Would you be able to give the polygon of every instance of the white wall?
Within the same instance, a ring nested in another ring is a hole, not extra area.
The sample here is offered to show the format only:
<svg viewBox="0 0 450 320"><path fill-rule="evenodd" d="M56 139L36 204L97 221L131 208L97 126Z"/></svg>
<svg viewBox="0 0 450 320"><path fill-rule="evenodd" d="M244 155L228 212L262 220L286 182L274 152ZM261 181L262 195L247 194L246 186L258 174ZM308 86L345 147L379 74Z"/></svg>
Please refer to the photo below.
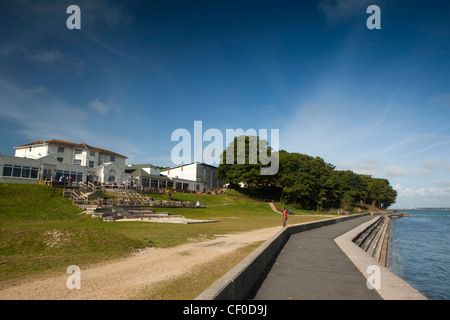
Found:
<svg viewBox="0 0 450 320"><path fill-rule="evenodd" d="M185 165L160 172L165 175L173 179L182 179L189 180L202 183L205 189L209 190L216 189L221 187L217 177L217 169L207 165L200 163L190 163L192 164Z"/></svg>
<svg viewBox="0 0 450 320"><path fill-rule="evenodd" d="M48 146L46 145L36 145L38 146L25 147L21 147L16 149L15 152L15 156L17 157L21 157L35 159L48 155Z"/></svg>

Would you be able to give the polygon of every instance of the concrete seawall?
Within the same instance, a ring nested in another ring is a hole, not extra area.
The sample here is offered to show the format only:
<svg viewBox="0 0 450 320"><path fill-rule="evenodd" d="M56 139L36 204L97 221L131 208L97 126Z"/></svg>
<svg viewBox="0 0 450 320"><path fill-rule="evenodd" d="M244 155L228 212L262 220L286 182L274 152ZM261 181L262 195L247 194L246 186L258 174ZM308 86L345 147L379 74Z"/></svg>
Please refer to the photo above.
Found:
<svg viewBox="0 0 450 320"><path fill-rule="evenodd" d="M342 235L334 240L340 248L366 278L368 282L372 274L367 272L377 266L379 273L379 278L381 282L380 288L375 288L383 300L428 300L425 296L397 275L392 272L385 266L377 260L376 255L372 255L371 250L364 250L356 244L354 240L359 238L376 224L380 217L375 217L367 223L360 224L360 226ZM390 223L390 218L398 218L405 215L398 215L397 213L393 216L389 215L384 223ZM389 233L389 229L385 229L379 237L379 239L384 239ZM381 249L384 245L380 240L378 245L373 247L377 248L374 252ZM380 259L381 262L384 260Z"/></svg>
<svg viewBox="0 0 450 320"><path fill-rule="evenodd" d="M343 221L369 215L369 213L347 216L314 222L287 226L281 230L271 238L266 241L232 269L214 283L197 297L196 300L242 300L246 298L265 270L271 261L288 240L291 235L297 233L337 223Z"/></svg>
<svg viewBox="0 0 450 320"><path fill-rule="evenodd" d="M389 239L390 235L390 226L393 219L400 218L405 216L409 216L409 214L401 213L397 212L395 213L381 214L378 219L357 235L352 241L362 249L374 258L380 264L385 267L387 266L388 248Z"/></svg>

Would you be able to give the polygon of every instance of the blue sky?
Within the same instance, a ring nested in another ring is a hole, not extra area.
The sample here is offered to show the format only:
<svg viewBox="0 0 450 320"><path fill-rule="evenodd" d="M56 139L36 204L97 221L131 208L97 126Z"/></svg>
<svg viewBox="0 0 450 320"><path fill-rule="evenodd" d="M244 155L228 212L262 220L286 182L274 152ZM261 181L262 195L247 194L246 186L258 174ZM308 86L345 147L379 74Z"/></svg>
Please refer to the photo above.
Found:
<svg viewBox="0 0 450 320"><path fill-rule="evenodd" d="M395 207L431 206L450 206L450 26L448 1L385 1L346 0L296 1L80 1L19 1L0 2L0 154L13 154L13 146L43 139L61 139L103 147L128 156L128 163L150 163L171 166L172 132L182 127L193 133L194 120L202 121L203 129L216 128L225 133L226 129L280 129L280 149L318 156L337 167L388 179L399 193ZM366 8L373 3L381 8L381 30L368 30ZM81 8L81 30L68 30L66 9L73 3Z"/></svg>

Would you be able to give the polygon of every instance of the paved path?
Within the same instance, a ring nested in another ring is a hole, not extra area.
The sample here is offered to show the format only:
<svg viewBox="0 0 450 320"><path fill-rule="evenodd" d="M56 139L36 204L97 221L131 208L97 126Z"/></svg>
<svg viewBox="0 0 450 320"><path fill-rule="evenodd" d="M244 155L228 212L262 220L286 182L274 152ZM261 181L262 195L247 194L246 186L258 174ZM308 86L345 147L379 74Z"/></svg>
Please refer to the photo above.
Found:
<svg viewBox="0 0 450 320"><path fill-rule="evenodd" d="M280 210L279 212L275 205L271 202L269 202L269 205L274 212L281 214Z"/></svg>
<svg viewBox="0 0 450 320"><path fill-rule="evenodd" d="M367 289L366 279L338 246L333 239L362 224L372 219L372 215L354 219L292 235L280 253L264 279L259 283L260 287L256 288L251 297L256 300L294 300L298 299L305 300L350 300L354 299L369 300L377 300L381 299L380 295L374 290Z"/></svg>

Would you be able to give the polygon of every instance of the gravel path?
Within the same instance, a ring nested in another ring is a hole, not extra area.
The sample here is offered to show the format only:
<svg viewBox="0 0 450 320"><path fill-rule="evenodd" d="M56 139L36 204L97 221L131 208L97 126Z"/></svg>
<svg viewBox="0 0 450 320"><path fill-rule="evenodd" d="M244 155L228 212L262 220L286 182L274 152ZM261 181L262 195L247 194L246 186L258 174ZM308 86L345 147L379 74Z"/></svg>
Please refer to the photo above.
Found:
<svg viewBox="0 0 450 320"><path fill-rule="evenodd" d="M100 264L85 270L81 269L81 289L67 289L67 280L70 275L64 270L60 275L8 287L0 291L0 299L9 299L32 300L36 299L53 300L63 300L130 299L138 297L144 289L156 283L188 272L194 269L197 265L211 261L223 255L228 254L241 247L260 241L266 240L280 230L282 226L228 235L219 236L213 240L198 242L192 242L175 247L163 249L159 248L149 248L141 251L130 257Z"/></svg>

